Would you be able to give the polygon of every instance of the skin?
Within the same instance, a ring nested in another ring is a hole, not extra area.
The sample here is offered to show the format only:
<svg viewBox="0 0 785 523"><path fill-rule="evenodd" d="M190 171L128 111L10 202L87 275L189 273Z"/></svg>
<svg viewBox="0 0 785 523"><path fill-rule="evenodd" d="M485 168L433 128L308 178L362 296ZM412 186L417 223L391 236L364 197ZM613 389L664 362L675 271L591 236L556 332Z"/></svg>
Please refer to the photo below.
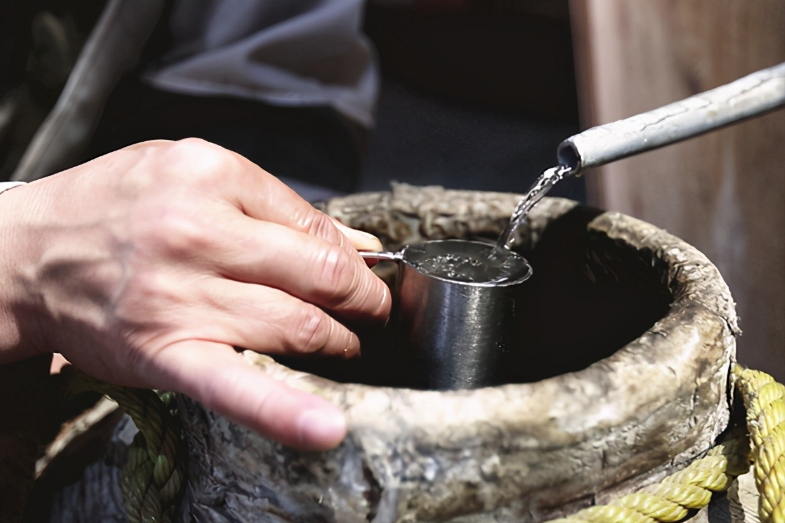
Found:
<svg viewBox="0 0 785 523"><path fill-rule="evenodd" d="M374 237L341 225L316 210L271 175L237 154L201 140L190 139L177 142L155 141L130 146L64 172L9 191L0 196L0 364L56 351L87 373L114 384L176 391L190 396L216 412L287 445L306 450L323 450L337 446L347 433L343 412L325 400L289 387L243 361L234 346L271 354L319 354L348 358L359 354L359 339L347 326L357 321L385 322L391 305L388 288L368 268L356 251L382 248Z"/></svg>

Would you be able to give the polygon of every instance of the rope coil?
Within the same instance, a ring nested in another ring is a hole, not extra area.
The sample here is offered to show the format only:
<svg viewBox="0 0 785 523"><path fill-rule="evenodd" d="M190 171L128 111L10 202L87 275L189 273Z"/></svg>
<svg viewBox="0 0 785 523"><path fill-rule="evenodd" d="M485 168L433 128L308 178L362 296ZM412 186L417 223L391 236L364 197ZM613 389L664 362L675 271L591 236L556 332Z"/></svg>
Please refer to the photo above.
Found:
<svg viewBox="0 0 785 523"><path fill-rule="evenodd" d="M187 470L187 450L182 439L182 431L179 419L174 412L174 395L170 393L158 394L154 391L111 385L93 378L79 371L74 370L71 382L71 394L89 391L100 392L115 401L125 413L131 417L139 431L128 450L127 460L121 472L120 486L129 523L171 523L177 513L184 489Z"/></svg>
<svg viewBox="0 0 785 523"><path fill-rule="evenodd" d="M785 523L785 386L776 382L770 375L734 364L730 375L743 400L746 411L746 431L734 429L724 441L710 450L704 457L696 459L684 469L665 478L661 483L647 487L637 493L626 495L607 504L590 507L565 518L554 519L545 523L675 523L687 517L691 510L701 509L708 505L714 493L726 491L735 478L749 471L750 462L754 463L754 472L757 489L760 494L759 515L761 523Z"/></svg>
<svg viewBox="0 0 785 523"><path fill-rule="evenodd" d="M785 523L785 386L775 381L770 375L733 364L731 378L743 400L746 411L746 430L739 428L732 430L726 439L682 470L667 477L660 482L602 505L591 506L567 517L551 520L545 523L676 523L709 504L713 494L727 490L736 477L747 472L752 462L756 485L760 495L759 514L761 523ZM185 487L187 451L181 438L181 425L172 408L174 395L170 393L157 394L152 391L110 385L75 371L72 389L74 393L90 390L100 392L115 400L133 420L139 430L130 448L121 478L121 487L129 523L172 523Z"/></svg>
<svg viewBox="0 0 785 523"><path fill-rule="evenodd" d="M759 514L762 523L785 523L785 386L777 382L769 375L759 371L743 369L736 364L734 371L746 410L746 418L752 453L756 486L760 496Z"/></svg>

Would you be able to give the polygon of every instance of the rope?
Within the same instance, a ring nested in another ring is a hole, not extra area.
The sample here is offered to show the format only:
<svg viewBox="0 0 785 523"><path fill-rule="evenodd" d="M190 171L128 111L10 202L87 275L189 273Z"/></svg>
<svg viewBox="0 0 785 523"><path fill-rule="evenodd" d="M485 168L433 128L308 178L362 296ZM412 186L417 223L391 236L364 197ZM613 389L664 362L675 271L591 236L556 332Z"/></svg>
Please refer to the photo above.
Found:
<svg viewBox="0 0 785 523"><path fill-rule="evenodd" d="M110 385L73 369L70 392L74 394L89 391L100 392L117 402L124 412L130 416L139 430L128 450L127 460L121 472L120 486L129 523L171 523L175 517L185 484L187 461L187 451L181 437L181 428L179 419L174 412L174 395L170 393L158 394L151 390L140 389Z"/></svg>
<svg viewBox="0 0 785 523"><path fill-rule="evenodd" d="M754 475L757 489L760 495L759 515L762 523L785 523L785 386L777 382L769 375L759 371L744 369L737 365L733 368L737 379L737 386L741 393L746 411L746 419L754 464Z"/></svg>
<svg viewBox="0 0 785 523"><path fill-rule="evenodd" d="M770 375L733 365L731 377L743 400L746 411L746 431L741 428L733 429L723 441L680 471L667 477L661 482L602 505L591 506L567 517L551 520L545 523L676 523L709 504L713 494L727 490L736 477L747 472L752 460L757 488L760 495L759 515L761 523L785 523L785 386L776 382ZM106 384L75 370L72 392L98 391L114 399L134 421L139 430L130 448L121 478L121 486L129 523L172 523L184 488L187 453L180 436L181 430L179 421L172 408L174 396L170 393L157 394L149 390L127 388Z"/></svg>
<svg viewBox="0 0 785 523"><path fill-rule="evenodd" d="M692 511L708 506L713 493L727 491L734 478L747 472L752 458L757 489L760 494L759 516L761 523L785 523L785 386L776 382L770 375L734 365L732 369L732 379L740 393L745 405L747 422L746 432L735 428L723 442L711 449L704 457L696 459L684 469L664 479L661 483L647 487L636 493L624 496L607 504L590 507L565 518L551 520L545 523L671 523L685 519Z"/></svg>

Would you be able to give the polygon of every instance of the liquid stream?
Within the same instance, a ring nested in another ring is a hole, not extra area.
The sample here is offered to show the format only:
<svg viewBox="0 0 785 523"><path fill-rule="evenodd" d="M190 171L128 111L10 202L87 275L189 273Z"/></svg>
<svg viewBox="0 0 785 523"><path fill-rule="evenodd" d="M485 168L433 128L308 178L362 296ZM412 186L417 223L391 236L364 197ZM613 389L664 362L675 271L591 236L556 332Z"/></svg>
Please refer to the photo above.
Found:
<svg viewBox="0 0 785 523"><path fill-rule="evenodd" d="M502 283L522 276L524 268L529 269L524 259L509 251L513 233L526 219L532 208L549 192L551 188L569 173L569 167L558 166L545 170L517 205L507 225L494 246L489 249L489 254L480 258L459 254L440 254L411 263L422 273L455 281L479 283Z"/></svg>
<svg viewBox="0 0 785 523"><path fill-rule="evenodd" d="M570 171L568 167L558 166L545 170L527 192L517 205L511 216L510 220L498 239L496 245L489 258L492 262L496 260L504 259L512 241L512 236L515 231L526 219L532 208L550 191L553 186L564 178Z"/></svg>

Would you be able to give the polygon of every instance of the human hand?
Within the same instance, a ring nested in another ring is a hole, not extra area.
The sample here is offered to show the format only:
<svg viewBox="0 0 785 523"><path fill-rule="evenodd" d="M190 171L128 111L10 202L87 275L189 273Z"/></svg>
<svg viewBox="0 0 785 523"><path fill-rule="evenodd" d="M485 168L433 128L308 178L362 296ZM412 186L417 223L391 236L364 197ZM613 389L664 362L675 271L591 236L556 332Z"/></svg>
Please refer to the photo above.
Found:
<svg viewBox="0 0 785 523"><path fill-rule="evenodd" d="M316 210L272 176L239 155L203 141L190 139L178 142L148 142L125 148L64 172L2 194L0 206L0 363L44 352L60 352L77 367L98 378L120 385L170 390L186 394L220 414L290 446L313 450L332 448L342 440L347 430L342 412L327 401L289 387L244 362L233 346L274 354L321 354L352 358L359 351L359 339L342 322L363 319L382 322L389 316L390 298L386 285L367 268L355 249L379 250L382 246L372 236L340 226Z"/></svg>

